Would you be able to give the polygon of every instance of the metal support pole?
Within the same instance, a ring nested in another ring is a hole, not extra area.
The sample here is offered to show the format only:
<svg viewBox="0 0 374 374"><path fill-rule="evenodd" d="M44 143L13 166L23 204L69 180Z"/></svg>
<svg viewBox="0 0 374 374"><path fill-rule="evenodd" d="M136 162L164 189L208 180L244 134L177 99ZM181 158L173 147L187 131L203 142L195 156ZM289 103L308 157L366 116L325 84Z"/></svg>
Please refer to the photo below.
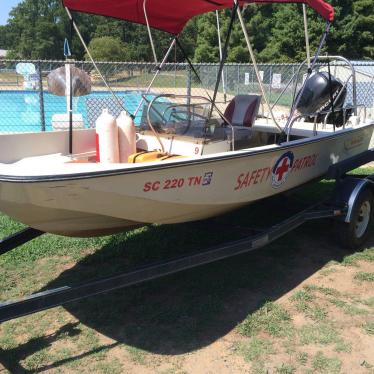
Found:
<svg viewBox="0 0 374 374"><path fill-rule="evenodd" d="M332 89L331 71L330 68L330 60L328 60L328 71L329 87L329 91L331 107L332 112L333 126L334 131L335 131L336 123L335 110L334 105L334 101Z"/></svg>
<svg viewBox="0 0 374 374"><path fill-rule="evenodd" d="M312 64L311 62L311 66L308 70L308 73L304 82L299 92L300 92L296 97L293 102L289 117L285 126L283 130L286 134L288 128L290 125L293 119L294 113L295 115L296 108L301 98L305 88L306 84L307 81L310 76L313 69L319 57L323 44L324 44L331 25L329 21L328 23L327 21L325 30L320 40L319 45L316 52ZM295 82L295 90L296 88L297 82Z"/></svg>
<svg viewBox="0 0 374 374"><path fill-rule="evenodd" d="M266 95L265 90L262 83L259 71L252 46L250 42L246 27L239 7L238 6L237 11L238 17L241 25L244 36L246 41L247 47L251 57L256 75L260 88L264 100L271 116L274 122L274 123L280 132L281 134L283 131L276 120L269 102ZM237 0L233 0L236 2L237 4Z"/></svg>
<svg viewBox="0 0 374 374"><path fill-rule="evenodd" d="M306 47L307 61L308 65L308 69L310 69L311 64L310 53L309 38L308 31L307 16L306 9L306 5L304 4L302 4L303 11L304 27L305 39Z"/></svg>
<svg viewBox="0 0 374 374"><path fill-rule="evenodd" d="M217 30L218 37L219 51L220 59L221 61L223 57L222 52L222 46L221 39L220 26L218 10L216 10L216 14ZM226 104L226 85L224 73L222 70L222 78L221 76L222 81L222 85L224 97L224 101Z"/></svg>
<svg viewBox="0 0 374 374"><path fill-rule="evenodd" d="M65 68L65 91L67 111L69 122L69 154L72 155L73 151L73 118L72 105L73 103L72 98L73 94L72 89L72 73L70 61L71 53L68 39L65 39L64 46L64 55L66 59ZM71 32L72 30L72 24L71 26Z"/></svg>
<svg viewBox="0 0 374 374"><path fill-rule="evenodd" d="M173 39L163 59L160 64L157 68L156 72L153 77L151 81L146 90L145 94L149 93L150 90L155 80L161 71L166 61L176 42L176 38L173 38ZM144 99L143 97L135 111L132 115L135 118L143 103Z"/></svg>
<svg viewBox="0 0 374 374"><path fill-rule="evenodd" d="M272 89L272 85L273 75L272 66L270 66L269 79L269 105L271 102Z"/></svg>
<svg viewBox="0 0 374 374"><path fill-rule="evenodd" d="M228 74L228 70L226 66L224 70L225 74L225 85L224 100L225 104L227 101L227 87L226 83L228 82L228 78L227 76Z"/></svg>
<svg viewBox="0 0 374 374"><path fill-rule="evenodd" d="M146 1L148 0L144 0L143 3L143 10L146 22L146 24L150 41L151 46L154 59L154 61L156 65L158 64L157 57L151 31L148 19L146 8Z"/></svg>
<svg viewBox="0 0 374 374"><path fill-rule="evenodd" d="M236 88L237 88L236 92L237 90L237 95L239 94L239 90L240 76L240 66L238 63L237 68L237 83Z"/></svg>
<svg viewBox="0 0 374 374"><path fill-rule="evenodd" d="M175 43L174 50L174 87L176 90L177 84L177 47Z"/></svg>
<svg viewBox="0 0 374 374"><path fill-rule="evenodd" d="M208 118L210 119L211 115L212 115L215 103L218 90L220 82L224 64L227 56L228 47L231 34L237 10L239 9L239 5L237 1L235 0L234 0L234 4L232 10L230 21L227 33L224 47L222 53L222 58L220 62L219 69L212 99L212 103L210 111Z"/></svg>
<svg viewBox="0 0 374 374"><path fill-rule="evenodd" d="M109 86L100 70L99 69L90 52L87 45L84 40L82 36L78 27L73 19L73 18L70 11L66 6L65 9L72 24L89 58L108 90L109 90L119 106L124 111L130 115L131 117L131 114L127 111L122 102L115 94L111 87Z"/></svg>
<svg viewBox="0 0 374 374"><path fill-rule="evenodd" d="M191 97L191 93L192 77L192 73L191 69L189 65L187 65L187 89L186 96L187 94L186 101L188 113L188 124L190 124L191 115L190 111Z"/></svg>
<svg viewBox="0 0 374 374"><path fill-rule="evenodd" d="M73 107L72 109L73 101L72 83L71 70L71 66L69 62L67 61L65 65L66 79L66 94L67 106L67 110L69 121L69 154L71 155L73 152Z"/></svg>
<svg viewBox="0 0 374 374"><path fill-rule="evenodd" d="M40 62L38 62L38 67L39 87L39 97L40 111L41 131L46 131L45 118L44 100L43 87L42 75L41 66Z"/></svg>

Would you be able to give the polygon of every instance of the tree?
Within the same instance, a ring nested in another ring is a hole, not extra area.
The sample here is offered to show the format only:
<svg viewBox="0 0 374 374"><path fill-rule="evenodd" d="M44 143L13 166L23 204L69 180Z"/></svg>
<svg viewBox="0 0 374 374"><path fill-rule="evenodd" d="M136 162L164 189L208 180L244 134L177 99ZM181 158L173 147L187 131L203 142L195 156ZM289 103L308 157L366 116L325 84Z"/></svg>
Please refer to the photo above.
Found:
<svg viewBox="0 0 374 374"><path fill-rule="evenodd" d="M70 22L59 0L22 0L11 12L7 25L0 27L0 48L10 50L8 57L27 59L63 59L63 40L70 37ZM242 13L254 51L259 62L291 62L305 60L305 44L301 4L249 4ZM327 39L327 45L322 52L327 51L331 54L339 54L352 59L374 59L374 0L328 0L335 7L335 18ZM111 38L111 44L105 49L109 49L117 44L115 55L109 57L109 52L105 52L105 59L117 59L121 56L128 61L154 61L146 26L99 16L84 14L78 12L73 15L87 45L94 39ZM215 12L210 12L196 17L189 21L179 38L188 56L196 62L219 62L218 38ZM227 62L249 62L249 56L240 25L236 18L229 44ZM308 7L308 18L311 52L316 50L326 22L312 9ZM159 62L171 43L172 36L159 30L151 30L156 49ZM219 11L222 42L224 42L230 19L231 9ZM75 59L84 59L85 52L77 36L74 32L72 36L71 50ZM171 53L168 62L184 61L184 57L180 50ZM119 41L123 50L122 56L117 50Z"/></svg>
<svg viewBox="0 0 374 374"><path fill-rule="evenodd" d="M103 61L126 61L126 47L120 39L107 36L102 37L98 37L92 39L89 45L89 49L92 56L94 60Z"/></svg>
<svg viewBox="0 0 374 374"><path fill-rule="evenodd" d="M264 4L258 5L254 4L250 4L246 9L244 15L246 18L246 22L250 38L257 56L268 44L272 34L272 30L276 21L274 15L275 11L275 7L280 6L277 4L274 5L270 4ZM261 55L259 55L259 59L261 59Z"/></svg>
<svg viewBox="0 0 374 374"><path fill-rule="evenodd" d="M7 50L10 46L10 39L8 35L8 30L7 26L0 25L0 49L3 49Z"/></svg>
<svg viewBox="0 0 374 374"><path fill-rule="evenodd" d="M266 62L286 62L301 61L306 58L302 8L300 4L282 4L277 7L273 15L276 21L272 26L271 34L265 46L259 53L260 60ZM308 13L310 44L312 53L318 44L324 23L321 19L317 19L314 11L310 10Z"/></svg>
<svg viewBox="0 0 374 374"><path fill-rule="evenodd" d="M250 63L250 57L245 39L243 33L241 25L236 14L236 16L231 35L230 40L227 59L227 63L228 62ZM226 21L222 30L222 34L226 37L230 20L231 12L226 11ZM246 25L249 13L243 9L242 14L245 23Z"/></svg>
<svg viewBox="0 0 374 374"><path fill-rule="evenodd" d="M216 26L216 21L215 14L212 12L201 15L197 20L197 33L196 46L194 56L194 62L215 62L219 61L219 56L218 39Z"/></svg>
<svg viewBox="0 0 374 374"><path fill-rule="evenodd" d="M332 0L335 12L335 18L330 29L325 46L323 48L322 53L327 52L332 55L336 54L351 59L374 58L374 38L372 30L374 29L374 4L372 0ZM272 5L276 10L272 17L276 20L271 27L270 37L262 50L260 49L259 57L262 61L283 62L300 61L305 59L305 41L302 20L302 9L300 5L293 4ZM316 51L320 38L325 27L325 21L313 10L308 7L308 26L311 49L312 54Z"/></svg>
<svg viewBox="0 0 374 374"><path fill-rule="evenodd" d="M16 6L10 13L10 18L8 22L7 38L11 41L11 47L10 56L21 58L35 59L37 58L41 59L58 58L62 55L62 27L60 15L61 13L61 8L58 0L25 0Z"/></svg>
<svg viewBox="0 0 374 374"><path fill-rule="evenodd" d="M343 30L342 36L341 38L347 46L349 57L356 59L374 59L374 2L371 0L356 0L353 4L351 14L346 17L346 26Z"/></svg>
<svg viewBox="0 0 374 374"><path fill-rule="evenodd" d="M104 17L96 17L97 19L95 23L95 27L92 32L91 35L92 38L109 37L111 37L123 40L124 38L124 30L122 26L122 22L118 20L110 19L108 19Z"/></svg>
<svg viewBox="0 0 374 374"><path fill-rule="evenodd" d="M196 48L198 31L197 30L197 17L193 17L187 24L180 35L179 40L188 58L191 60L194 58L195 48ZM178 47L177 50L177 61L185 61L185 57Z"/></svg>

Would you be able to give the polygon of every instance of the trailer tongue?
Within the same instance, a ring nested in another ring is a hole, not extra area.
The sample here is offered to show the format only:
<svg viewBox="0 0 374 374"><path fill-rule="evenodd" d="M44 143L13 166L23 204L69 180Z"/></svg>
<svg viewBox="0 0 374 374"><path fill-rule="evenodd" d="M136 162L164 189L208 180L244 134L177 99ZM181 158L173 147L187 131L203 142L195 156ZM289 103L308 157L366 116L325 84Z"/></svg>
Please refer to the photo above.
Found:
<svg viewBox="0 0 374 374"><path fill-rule="evenodd" d="M177 258L160 263L150 264L132 271L101 279L95 280L82 284L60 287L33 294L22 299L0 303L0 322L2 322L75 301L118 289L127 287L178 272L207 264L216 261L255 250L272 242L310 220L343 216L346 212L345 208L340 209L326 205L319 205L298 213L258 234L252 235L239 240L227 242L218 246L203 250L197 250L194 254Z"/></svg>

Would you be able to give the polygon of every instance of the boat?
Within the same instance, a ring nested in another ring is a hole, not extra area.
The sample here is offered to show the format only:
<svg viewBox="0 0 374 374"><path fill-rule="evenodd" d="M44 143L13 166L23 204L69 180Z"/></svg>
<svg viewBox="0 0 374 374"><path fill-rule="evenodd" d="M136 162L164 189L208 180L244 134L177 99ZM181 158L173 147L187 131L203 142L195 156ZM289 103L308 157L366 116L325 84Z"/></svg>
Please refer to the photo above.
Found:
<svg viewBox="0 0 374 374"><path fill-rule="evenodd" d="M300 76L302 67L297 72L294 96L289 116L277 117L268 102L241 14L241 7L247 3L225 0L216 1L196 0L187 2L159 0L104 0L64 0L63 3L79 36L79 30L71 15L72 11L103 15L146 25L149 31L154 28L169 32L175 36L155 75L161 69L174 45L179 44L178 35L190 18L205 12L231 8L231 20L222 53L215 89L204 96L161 94L151 94L151 85L146 91L140 104L144 106L142 120L136 131L136 152L124 163L105 163L96 161L96 129L89 129L0 135L0 211L31 227L45 232L68 236L85 237L109 234L152 223L170 224L201 220L219 215L322 178L333 164L356 156L374 147L374 121L366 117L366 111L357 104L354 96L352 105L346 106L347 85L355 83L355 70L345 58L320 56L320 51L333 18L333 7L321 0L304 0L305 4L316 10L326 21L326 27L313 60L308 59L300 65L308 64L308 71L303 82ZM231 30L237 16L241 25L263 95L238 94L225 106L216 100ZM346 65L352 72L345 82L331 75L329 66L334 63ZM301 1L273 0L280 3L297 2ZM321 59L326 64L316 65Z"/></svg>

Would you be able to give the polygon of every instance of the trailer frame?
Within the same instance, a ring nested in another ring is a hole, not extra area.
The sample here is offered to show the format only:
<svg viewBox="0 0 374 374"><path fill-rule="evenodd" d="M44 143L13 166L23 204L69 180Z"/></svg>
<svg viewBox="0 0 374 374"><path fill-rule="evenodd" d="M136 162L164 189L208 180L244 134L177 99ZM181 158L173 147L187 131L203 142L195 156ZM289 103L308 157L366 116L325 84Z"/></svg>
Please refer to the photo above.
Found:
<svg viewBox="0 0 374 374"><path fill-rule="evenodd" d="M292 215L280 222L264 230L237 240L231 241L183 256L160 262L148 264L113 276L89 281L84 283L50 289L15 300L11 300L0 303L0 323L37 312L96 295L123 288L210 263L255 250L265 246L299 227L306 222L319 219L332 218L339 220L346 225L351 224L353 210L360 194L368 188L374 191L374 174L362 177L346 176L346 173L362 165L374 160L374 150L368 150L359 155L331 166L326 175L327 179L336 179L335 190L330 198L307 208ZM0 241L0 255L12 250L25 243L45 233L32 228L27 228Z"/></svg>

